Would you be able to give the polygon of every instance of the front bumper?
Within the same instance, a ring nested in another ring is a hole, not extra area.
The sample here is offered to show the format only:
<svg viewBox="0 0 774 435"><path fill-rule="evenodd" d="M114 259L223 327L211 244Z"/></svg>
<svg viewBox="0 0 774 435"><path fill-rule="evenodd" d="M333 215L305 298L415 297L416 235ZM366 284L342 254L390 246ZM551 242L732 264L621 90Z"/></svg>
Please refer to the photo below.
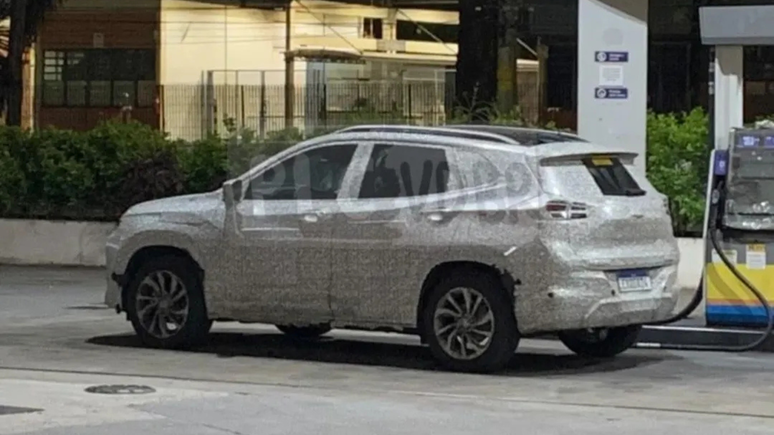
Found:
<svg viewBox="0 0 774 435"><path fill-rule="evenodd" d="M122 281L120 271L115 270L116 259L121 238L120 234L117 230L108 237L105 248L106 266L106 289L104 297L104 301L107 306L115 309L120 312L122 301L121 293L122 291Z"/></svg>
<svg viewBox="0 0 774 435"><path fill-rule="evenodd" d="M618 287L615 273L610 271L584 270L571 272L547 286L542 291L524 295L517 300L516 311L520 332L527 334L579 329L611 327L650 323L668 318L676 306L679 294L674 288L677 275L677 264L649 269L652 287L649 291L631 292L621 292Z"/></svg>

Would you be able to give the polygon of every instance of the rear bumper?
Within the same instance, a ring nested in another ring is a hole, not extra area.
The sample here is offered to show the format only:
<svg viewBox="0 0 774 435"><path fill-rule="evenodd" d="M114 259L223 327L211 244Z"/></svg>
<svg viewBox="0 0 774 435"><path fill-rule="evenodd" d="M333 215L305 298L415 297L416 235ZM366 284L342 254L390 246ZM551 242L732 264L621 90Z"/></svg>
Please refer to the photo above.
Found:
<svg viewBox="0 0 774 435"><path fill-rule="evenodd" d="M577 329L612 327L649 323L669 318L676 305L680 293L674 290L677 274L677 264L650 268L652 290L635 292L619 292L615 272L592 270L578 270L567 273L545 286L541 290L521 295L516 304L516 314L521 332L526 334Z"/></svg>

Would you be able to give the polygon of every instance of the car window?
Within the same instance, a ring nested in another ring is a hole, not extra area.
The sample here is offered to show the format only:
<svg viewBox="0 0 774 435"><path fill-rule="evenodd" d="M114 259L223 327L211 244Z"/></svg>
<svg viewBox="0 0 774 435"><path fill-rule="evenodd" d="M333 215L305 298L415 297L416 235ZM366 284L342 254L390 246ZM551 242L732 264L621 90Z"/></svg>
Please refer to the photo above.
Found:
<svg viewBox="0 0 774 435"><path fill-rule="evenodd" d="M478 187L490 185L496 183L502 179L502 175L495 164L482 154L471 150L457 150L459 158L458 164L461 170L465 175L467 187Z"/></svg>
<svg viewBox="0 0 774 435"><path fill-rule="evenodd" d="M316 148L288 158L264 171L259 175L251 180L249 187L245 195L245 199L280 200L293 200L312 199L317 200L336 199L347 169L357 148L357 144L343 144Z"/></svg>
<svg viewBox="0 0 774 435"><path fill-rule="evenodd" d="M447 192L449 179L449 166L446 152L440 148L406 145L376 144L369 160L360 189L359 198L391 198L419 196Z"/></svg>

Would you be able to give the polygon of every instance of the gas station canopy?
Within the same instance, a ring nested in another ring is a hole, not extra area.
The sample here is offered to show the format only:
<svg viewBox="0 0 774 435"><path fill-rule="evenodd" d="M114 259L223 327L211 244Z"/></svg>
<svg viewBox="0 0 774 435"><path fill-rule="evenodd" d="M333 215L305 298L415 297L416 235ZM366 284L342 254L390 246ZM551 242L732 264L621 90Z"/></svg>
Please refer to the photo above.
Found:
<svg viewBox="0 0 774 435"><path fill-rule="evenodd" d="M774 6L715 6L700 8L700 31L703 44L716 46L729 45L737 46L754 45L774 45Z"/></svg>

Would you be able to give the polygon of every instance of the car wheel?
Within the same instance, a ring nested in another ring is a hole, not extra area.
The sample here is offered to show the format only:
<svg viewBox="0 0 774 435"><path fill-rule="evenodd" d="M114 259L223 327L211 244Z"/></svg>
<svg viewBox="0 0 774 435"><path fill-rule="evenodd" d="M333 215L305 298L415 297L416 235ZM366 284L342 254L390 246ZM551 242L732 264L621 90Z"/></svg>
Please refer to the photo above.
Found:
<svg viewBox="0 0 774 435"><path fill-rule="evenodd" d="M512 303L496 276L480 272L467 270L455 273L442 280L431 292L423 312L423 334L433 356L447 368L455 371L484 373L502 370L512 358L520 339Z"/></svg>
<svg viewBox="0 0 774 435"><path fill-rule="evenodd" d="M566 347L575 353L582 356L601 358L606 358L613 357L631 348L637 341L642 326L632 326L604 329L590 330L563 331L558 334L559 338Z"/></svg>
<svg viewBox="0 0 774 435"><path fill-rule="evenodd" d="M278 329L285 334L294 338L307 339L312 339L317 338L331 331L330 325L324 324L305 326L283 325L276 325L277 329Z"/></svg>
<svg viewBox="0 0 774 435"><path fill-rule="evenodd" d="M135 331L144 345L156 348L178 349L191 347L201 344L206 340L212 324L207 315L202 287L198 272L188 259L170 256L153 259L143 264L132 278L127 289L127 313Z"/></svg>

